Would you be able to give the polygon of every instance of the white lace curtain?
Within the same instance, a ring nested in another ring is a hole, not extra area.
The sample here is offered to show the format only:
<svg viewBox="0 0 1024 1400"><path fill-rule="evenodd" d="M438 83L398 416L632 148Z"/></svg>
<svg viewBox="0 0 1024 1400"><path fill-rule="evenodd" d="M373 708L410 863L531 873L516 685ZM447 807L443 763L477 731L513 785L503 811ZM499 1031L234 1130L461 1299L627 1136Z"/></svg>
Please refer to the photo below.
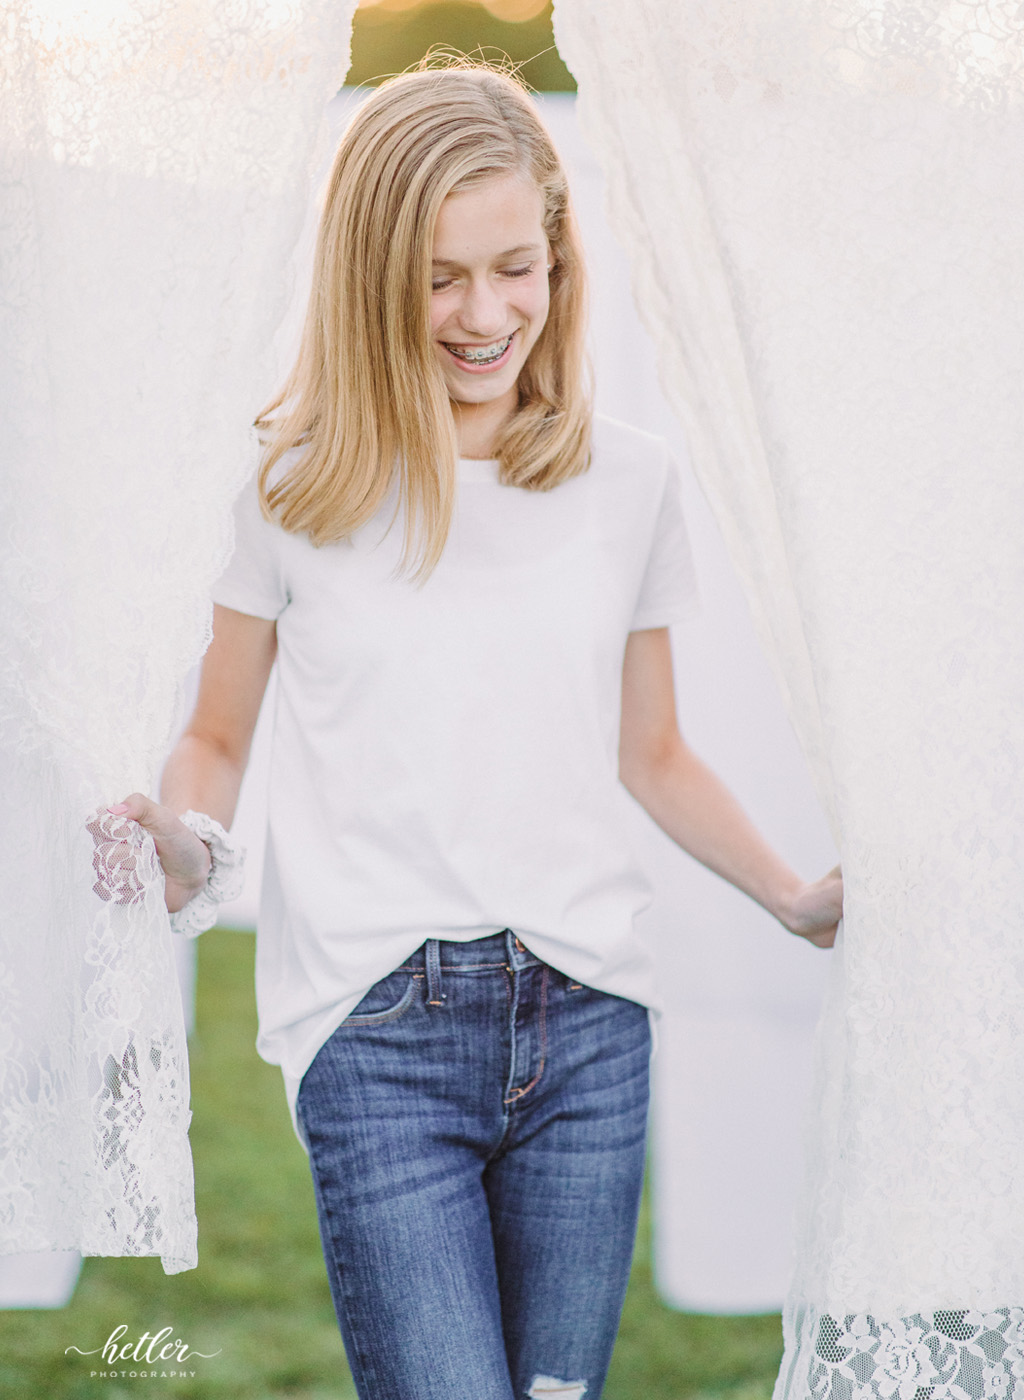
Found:
<svg viewBox="0 0 1024 1400"><path fill-rule="evenodd" d="M75 1247L88 1254L160 1254L168 1272L191 1266L196 1257L184 1034L167 921L151 857L112 821L87 831L90 812L136 788L150 791L174 718L179 684L209 636L207 591L228 551L228 505L250 462L246 428L271 387L268 351L289 290L284 270L308 205L310 166L324 105L344 80L353 0L7 0L0 103L0 383L3 387L3 616L0 625L0 812L0 989L0 1213L3 1252Z"/></svg>
<svg viewBox="0 0 1024 1400"><path fill-rule="evenodd" d="M795 1274L788 1305L779 1399L1021 1400L1024 1395L1024 606L1024 11L1017 0L920 0L915 5L864 0L556 0L556 40L579 83L583 122L609 174L613 219L631 255L638 302L658 345L666 389L689 430L696 470L715 509L829 811L846 872L847 916L819 1039L818 1083Z"/></svg>

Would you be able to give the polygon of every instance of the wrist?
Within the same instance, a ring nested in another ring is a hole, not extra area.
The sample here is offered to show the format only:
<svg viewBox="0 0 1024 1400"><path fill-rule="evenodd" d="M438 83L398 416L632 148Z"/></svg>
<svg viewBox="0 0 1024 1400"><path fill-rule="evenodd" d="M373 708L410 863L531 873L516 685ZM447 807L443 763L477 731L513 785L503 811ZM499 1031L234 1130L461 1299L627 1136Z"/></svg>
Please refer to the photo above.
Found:
<svg viewBox="0 0 1024 1400"><path fill-rule="evenodd" d="M177 913L206 887L212 865L212 858L207 847L207 857L206 866L201 876L187 881L169 876L165 876L165 901L169 914Z"/></svg>
<svg viewBox="0 0 1024 1400"><path fill-rule="evenodd" d="M772 894L770 900L765 902L766 909L791 933L800 933L800 921L798 909L798 899L804 888L803 882L790 871L788 877L779 884Z"/></svg>
<svg viewBox="0 0 1024 1400"><path fill-rule="evenodd" d="M235 899L241 893L244 877L245 851L217 822L206 814L189 810L182 814L180 820L205 845L208 855L208 864L205 876L198 885L180 884L177 891L168 890L168 908L172 915L171 924L173 930L194 937L216 924L219 904ZM177 903L179 892L182 902ZM178 905L172 910L172 902Z"/></svg>

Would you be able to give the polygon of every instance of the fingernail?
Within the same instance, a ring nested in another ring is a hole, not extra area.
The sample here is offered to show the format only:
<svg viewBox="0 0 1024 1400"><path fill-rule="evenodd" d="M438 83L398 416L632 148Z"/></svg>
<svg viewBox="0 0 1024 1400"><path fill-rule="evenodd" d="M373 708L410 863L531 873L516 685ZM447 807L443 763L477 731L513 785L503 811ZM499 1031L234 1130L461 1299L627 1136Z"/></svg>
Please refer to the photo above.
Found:
<svg viewBox="0 0 1024 1400"><path fill-rule="evenodd" d="M110 806L106 809L112 814L120 815L128 812L128 806L124 803L119 803Z"/></svg>

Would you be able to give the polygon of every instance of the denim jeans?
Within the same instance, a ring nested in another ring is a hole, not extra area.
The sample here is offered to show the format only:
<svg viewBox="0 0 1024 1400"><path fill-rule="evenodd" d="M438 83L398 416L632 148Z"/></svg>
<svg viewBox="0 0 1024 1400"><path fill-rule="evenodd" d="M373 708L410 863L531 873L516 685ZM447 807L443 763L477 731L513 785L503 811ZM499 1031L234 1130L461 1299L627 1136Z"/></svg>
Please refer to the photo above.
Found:
<svg viewBox="0 0 1024 1400"><path fill-rule="evenodd" d="M301 1083L297 1109L309 1146L324 1252L341 1332L361 1400L512 1400L527 1397L597 1400L604 1384L629 1272L643 1174L650 1046L647 1012L635 1003L579 985L536 959L509 931L466 943L428 942L404 965L375 985L320 1051Z"/></svg>

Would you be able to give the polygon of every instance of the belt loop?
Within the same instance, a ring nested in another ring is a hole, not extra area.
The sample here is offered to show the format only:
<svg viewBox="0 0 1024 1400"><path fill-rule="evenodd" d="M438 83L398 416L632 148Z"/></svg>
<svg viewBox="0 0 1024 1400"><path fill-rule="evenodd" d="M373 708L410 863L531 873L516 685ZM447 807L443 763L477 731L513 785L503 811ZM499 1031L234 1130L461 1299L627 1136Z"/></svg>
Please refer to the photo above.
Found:
<svg viewBox="0 0 1024 1400"><path fill-rule="evenodd" d="M426 940L427 1001L430 1006L441 1006L446 999L442 989L439 941L435 939Z"/></svg>

